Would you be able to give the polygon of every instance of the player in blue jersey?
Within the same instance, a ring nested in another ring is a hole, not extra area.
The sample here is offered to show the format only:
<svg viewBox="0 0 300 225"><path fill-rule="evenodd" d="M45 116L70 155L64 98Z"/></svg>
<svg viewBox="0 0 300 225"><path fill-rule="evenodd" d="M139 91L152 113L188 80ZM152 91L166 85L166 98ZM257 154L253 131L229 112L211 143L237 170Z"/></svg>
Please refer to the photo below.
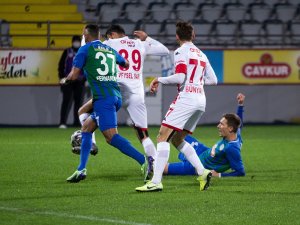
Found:
<svg viewBox="0 0 300 225"><path fill-rule="evenodd" d="M71 176L67 178L67 182L78 182L86 178L87 171L86 166L92 144L92 133L99 127L105 138L108 143L118 149L123 153L135 159L141 165L145 162L145 158L140 152L135 149L127 139L118 134L117 125L117 112L120 108L122 104L122 100L119 87L117 81L117 71L116 64L126 68L129 66L128 61L126 60L112 48L104 44L98 40L99 34L99 29L97 25L90 25L85 26L83 33L86 43L86 45L82 46L75 57L72 70L66 78L61 83L65 83L76 79L79 75L81 70L83 70L92 91L93 99L93 105L94 113L88 118L87 118L82 127L82 138L80 156L80 163L76 171Z"/></svg>
<svg viewBox="0 0 300 225"><path fill-rule="evenodd" d="M240 176L245 176L245 172L241 154L242 141L241 132L243 120L243 112L244 102L245 96L240 93L237 96L238 106L237 110L237 114L227 114L223 115L218 125L219 135L223 138L215 144L212 148L206 146L191 136L188 136L184 139L193 146L204 167L212 172L213 176L219 177ZM164 172L165 175L196 175L195 168L187 161L181 152L178 157L182 162L171 163L166 166ZM225 173L224 172L230 169L233 171Z"/></svg>

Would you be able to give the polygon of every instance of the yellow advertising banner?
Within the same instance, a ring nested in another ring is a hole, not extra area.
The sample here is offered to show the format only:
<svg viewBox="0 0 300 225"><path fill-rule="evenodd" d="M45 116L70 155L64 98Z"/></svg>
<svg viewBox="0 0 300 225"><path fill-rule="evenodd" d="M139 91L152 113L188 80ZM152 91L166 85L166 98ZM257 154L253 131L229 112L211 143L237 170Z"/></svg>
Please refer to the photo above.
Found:
<svg viewBox="0 0 300 225"><path fill-rule="evenodd" d="M224 53L224 83L251 84L287 84L300 83L300 50L225 50Z"/></svg>
<svg viewBox="0 0 300 225"><path fill-rule="evenodd" d="M61 56L62 52L61 50L0 50L0 85L56 85L59 83L58 74L58 63Z"/></svg>

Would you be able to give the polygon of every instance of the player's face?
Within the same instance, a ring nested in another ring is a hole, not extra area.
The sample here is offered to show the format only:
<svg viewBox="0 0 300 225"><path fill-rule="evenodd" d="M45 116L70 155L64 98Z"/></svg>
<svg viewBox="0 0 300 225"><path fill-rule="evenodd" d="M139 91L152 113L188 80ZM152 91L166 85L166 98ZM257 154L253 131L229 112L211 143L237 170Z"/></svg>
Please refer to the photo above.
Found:
<svg viewBox="0 0 300 225"><path fill-rule="evenodd" d="M228 126L227 121L224 117L223 117L220 121L217 127L219 132L219 136L221 137L225 137L226 139L227 135L228 137L231 131L231 127Z"/></svg>

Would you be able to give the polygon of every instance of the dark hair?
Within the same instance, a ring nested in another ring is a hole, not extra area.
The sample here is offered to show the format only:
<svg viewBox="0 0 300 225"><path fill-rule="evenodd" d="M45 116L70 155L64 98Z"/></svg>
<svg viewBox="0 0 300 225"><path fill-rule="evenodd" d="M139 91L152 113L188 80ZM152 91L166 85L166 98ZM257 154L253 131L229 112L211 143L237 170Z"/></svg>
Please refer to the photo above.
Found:
<svg viewBox="0 0 300 225"><path fill-rule="evenodd" d="M115 32L119 34L125 34L125 31L122 26L117 24L114 24L112 25L108 28L106 32L106 36L112 34L110 33Z"/></svg>
<svg viewBox="0 0 300 225"><path fill-rule="evenodd" d="M191 41L193 36L193 28L191 24L187 22L182 21L178 21L176 24L176 33L178 36L180 40L185 41Z"/></svg>
<svg viewBox="0 0 300 225"><path fill-rule="evenodd" d="M81 42L81 36L77 35L74 35L72 38L72 42L77 41Z"/></svg>
<svg viewBox="0 0 300 225"><path fill-rule="evenodd" d="M227 120L227 125L233 128L233 132L236 133L241 124L241 121L238 115L233 113L227 113L229 114L224 114L223 117L224 118Z"/></svg>
<svg viewBox="0 0 300 225"><path fill-rule="evenodd" d="M99 27L97 25L91 24L89 24L85 26L85 28L92 37L97 39L99 34Z"/></svg>

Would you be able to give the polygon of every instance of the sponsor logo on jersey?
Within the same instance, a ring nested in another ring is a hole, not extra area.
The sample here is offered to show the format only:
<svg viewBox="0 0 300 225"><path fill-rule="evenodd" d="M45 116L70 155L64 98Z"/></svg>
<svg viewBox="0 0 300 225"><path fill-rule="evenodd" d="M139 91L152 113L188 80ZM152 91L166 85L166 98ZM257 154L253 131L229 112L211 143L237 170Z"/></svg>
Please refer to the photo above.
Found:
<svg viewBox="0 0 300 225"><path fill-rule="evenodd" d="M287 78L291 73L291 68L289 64L281 62L277 63L273 62L273 59L271 55L267 53L266 53L261 56L260 61L261 62L255 63L248 63L243 66L242 71L243 75L247 78Z"/></svg>
<svg viewBox="0 0 300 225"><path fill-rule="evenodd" d="M123 44L127 44L128 47L135 47L135 42L133 40L127 39L129 40L121 40L120 43Z"/></svg>
<svg viewBox="0 0 300 225"><path fill-rule="evenodd" d="M200 54L201 52L199 49L195 48L190 48L191 53L192 52L195 52Z"/></svg>

